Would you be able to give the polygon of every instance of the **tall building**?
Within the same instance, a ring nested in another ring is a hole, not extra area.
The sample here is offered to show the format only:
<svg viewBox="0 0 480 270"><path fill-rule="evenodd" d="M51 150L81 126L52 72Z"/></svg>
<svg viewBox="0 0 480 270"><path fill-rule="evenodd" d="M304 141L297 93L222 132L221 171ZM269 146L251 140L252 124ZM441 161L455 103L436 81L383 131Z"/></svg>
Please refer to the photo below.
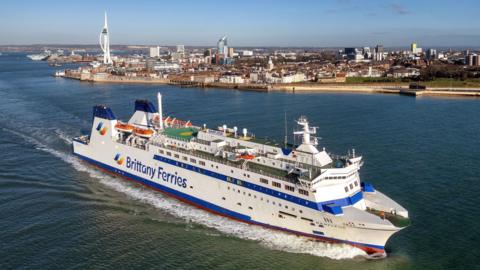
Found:
<svg viewBox="0 0 480 270"><path fill-rule="evenodd" d="M185 48L184 45L177 45L176 48L176 52L182 54L186 53L185 52Z"/></svg>
<svg viewBox="0 0 480 270"><path fill-rule="evenodd" d="M437 53L435 49L430 48L430 49L427 50L426 56L427 60L433 60L438 58L438 57Z"/></svg>
<svg viewBox="0 0 480 270"><path fill-rule="evenodd" d="M411 52L416 53L417 49L417 45L415 42L410 45Z"/></svg>
<svg viewBox="0 0 480 270"><path fill-rule="evenodd" d="M269 70L273 70L274 66L273 62L270 56L269 58L267 66L268 71Z"/></svg>
<svg viewBox="0 0 480 270"><path fill-rule="evenodd" d="M228 49L228 57L233 58L234 52L234 48L230 47Z"/></svg>
<svg viewBox="0 0 480 270"><path fill-rule="evenodd" d="M110 53L109 42L109 36L107 20L107 14L105 11L105 19L104 26L100 34L100 36L99 40L100 46L104 54L103 61L104 64L112 64L112 61Z"/></svg>
<svg viewBox="0 0 480 270"><path fill-rule="evenodd" d="M218 54L224 54L222 55L226 56L228 52L228 43L227 36L223 36L217 43L217 46Z"/></svg>
<svg viewBox="0 0 480 270"><path fill-rule="evenodd" d="M384 49L383 45L377 44L374 50L373 59L375 61L383 61L384 59Z"/></svg>
<svg viewBox="0 0 480 270"><path fill-rule="evenodd" d="M473 64L475 66L480 66L480 55L474 55Z"/></svg>
<svg viewBox="0 0 480 270"><path fill-rule="evenodd" d="M468 54L465 59L465 64L469 66L473 66L474 64L474 60L477 56L474 54Z"/></svg>
<svg viewBox="0 0 480 270"><path fill-rule="evenodd" d="M152 58L161 56L160 55L160 47L158 46L156 47L151 47L149 52L149 56Z"/></svg>

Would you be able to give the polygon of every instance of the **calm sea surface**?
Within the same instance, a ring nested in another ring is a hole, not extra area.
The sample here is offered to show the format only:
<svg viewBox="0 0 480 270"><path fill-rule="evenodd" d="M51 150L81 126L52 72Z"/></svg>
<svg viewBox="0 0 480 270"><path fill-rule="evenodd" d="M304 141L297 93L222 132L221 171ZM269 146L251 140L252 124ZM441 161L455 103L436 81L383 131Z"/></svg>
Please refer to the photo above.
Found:
<svg viewBox="0 0 480 270"><path fill-rule="evenodd" d="M480 269L480 99L414 98L394 95L253 93L228 90L180 88L163 86L93 84L51 77L54 70L45 63L29 61L23 54L0 55L0 269L128 268L191 269ZM362 251L343 245L319 243L283 233L239 223L196 209L135 184L107 175L81 162L71 155L71 138L90 131L92 105L105 104L112 108L117 117L127 119L133 111L133 101L138 98L154 99L158 89L163 93L165 114L213 127L226 123L230 126L247 127L259 137L269 136L282 142L285 110L291 125L295 117L306 114L313 125L319 126L320 145L329 151L341 154L352 148L364 156L365 164L361 171L362 177L409 209L413 225L395 235L388 243L389 258L372 262L361 257Z"/></svg>

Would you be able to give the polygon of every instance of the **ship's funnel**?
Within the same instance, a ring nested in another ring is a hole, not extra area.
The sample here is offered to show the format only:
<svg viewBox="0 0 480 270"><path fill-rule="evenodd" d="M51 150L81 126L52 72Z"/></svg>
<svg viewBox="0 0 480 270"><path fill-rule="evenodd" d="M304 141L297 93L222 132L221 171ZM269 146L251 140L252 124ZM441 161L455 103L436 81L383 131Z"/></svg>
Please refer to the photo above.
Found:
<svg viewBox="0 0 480 270"><path fill-rule="evenodd" d="M114 128L117 122L116 118L111 109L103 105L98 105L93 107L93 123L90 135L90 139L91 143L98 143L107 139L105 138L111 138L117 135L117 131Z"/></svg>
<svg viewBox="0 0 480 270"><path fill-rule="evenodd" d="M147 100L136 100L135 103L135 112L131 118L128 122L130 124L146 127L148 127L153 126L152 122L154 115L157 111L153 103Z"/></svg>

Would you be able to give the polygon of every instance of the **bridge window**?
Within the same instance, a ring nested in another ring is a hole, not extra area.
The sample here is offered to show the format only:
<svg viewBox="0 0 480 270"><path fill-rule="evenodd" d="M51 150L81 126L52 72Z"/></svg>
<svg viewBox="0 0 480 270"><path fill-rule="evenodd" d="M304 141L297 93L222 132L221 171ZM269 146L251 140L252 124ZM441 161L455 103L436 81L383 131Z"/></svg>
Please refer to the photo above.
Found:
<svg viewBox="0 0 480 270"><path fill-rule="evenodd" d="M199 164L203 166L205 166L206 165L204 161L199 161ZM167 152L167 154L168 154L168 153Z"/></svg>
<svg viewBox="0 0 480 270"><path fill-rule="evenodd" d="M169 153L167 150L166 154L169 156L171 156L172 155L170 151Z"/></svg>
<svg viewBox="0 0 480 270"><path fill-rule="evenodd" d="M285 185L285 189L289 191L294 192L295 190L295 188L293 186Z"/></svg>
<svg viewBox="0 0 480 270"><path fill-rule="evenodd" d="M190 158L190 162L195 163L196 163L196 160L192 158Z"/></svg>
<svg viewBox="0 0 480 270"><path fill-rule="evenodd" d="M274 187L281 188L281 184L277 182L272 181L272 184Z"/></svg>
<svg viewBox="0 0 480 270"><path fill-rule="evenodd" d="M188 157L184 156L183 155L183 160L188 161Z"/></svg>
<svg viewBox="0 0 480 270"><path fill-rule="evenodd" d="M179 158L179 155L178 154L174 154L175 159L176 158Z"/></svg>
<svg viewBox="0 0 480 270"><path fill-rule="evenodd" d="M305 190L301 189L298 190L300 194L307 196L309 195L309 192Z"/></svg>
<svg viewBox="0 0 480 270"><path fill-rule="evenodd" d="M260 182L264 184L268 184L268 180L263 178L260 178Z"/></svg>

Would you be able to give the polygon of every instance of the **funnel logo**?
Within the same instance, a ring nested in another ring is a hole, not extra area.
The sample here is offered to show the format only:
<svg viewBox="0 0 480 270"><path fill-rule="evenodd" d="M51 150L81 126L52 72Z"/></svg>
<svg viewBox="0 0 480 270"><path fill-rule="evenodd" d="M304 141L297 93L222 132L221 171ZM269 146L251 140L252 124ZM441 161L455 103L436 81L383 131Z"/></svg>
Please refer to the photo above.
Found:
<svg viewBox="0 0 480 270"><path fill-rule="evenodd" d="M106 134L107 130L107 126L106 128L102 122L101 122L97 125L96 129L102 136Z"/></svg>
<svg viewBox="0 0 480 270"><path fill-rule="evenodd" d="M114 158L114 159L117 163L118 165L122 165L124 163L125 159L125 158L118 153L117 153Z"/></svg>

